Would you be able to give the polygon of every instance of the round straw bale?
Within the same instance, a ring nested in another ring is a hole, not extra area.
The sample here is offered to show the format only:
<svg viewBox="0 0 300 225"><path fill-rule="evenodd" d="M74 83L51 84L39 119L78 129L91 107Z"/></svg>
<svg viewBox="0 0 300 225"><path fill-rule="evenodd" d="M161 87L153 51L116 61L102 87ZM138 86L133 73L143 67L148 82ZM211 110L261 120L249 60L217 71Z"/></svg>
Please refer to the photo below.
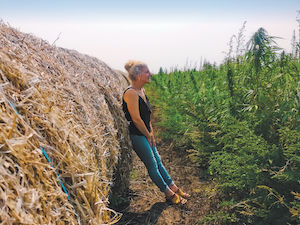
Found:
<svg viewBox="0 0 300 225"><path fill-rule="evenodd" d="M128 84L121 72L117 72L108 67L105 63L96 58L81 54L76 51L56 47L39 38L23 33L0 22L0 178L0 221L5 224L112 224L118 221L119 214L108 208L108 196L113 183L121 184L120 190L125 190L128 183L128 163L122 165L124 172L117 176L113 175L119 170L115 166L122 161L122 157L128 157L130 144L127 131L127 125L120 107L122 92Z"/></svg>

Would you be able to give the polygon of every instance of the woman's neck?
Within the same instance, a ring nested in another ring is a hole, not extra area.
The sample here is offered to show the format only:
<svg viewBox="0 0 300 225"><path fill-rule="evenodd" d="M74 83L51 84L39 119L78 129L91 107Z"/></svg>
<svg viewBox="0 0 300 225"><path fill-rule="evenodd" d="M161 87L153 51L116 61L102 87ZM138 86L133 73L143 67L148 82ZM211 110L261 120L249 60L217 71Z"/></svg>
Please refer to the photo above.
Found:
<svg viewBox="0 0 300 225"><path fill-rule="evenodd" d="M136 82L132 82L131 87L139 91L143 88L143 85Z"/></svg>

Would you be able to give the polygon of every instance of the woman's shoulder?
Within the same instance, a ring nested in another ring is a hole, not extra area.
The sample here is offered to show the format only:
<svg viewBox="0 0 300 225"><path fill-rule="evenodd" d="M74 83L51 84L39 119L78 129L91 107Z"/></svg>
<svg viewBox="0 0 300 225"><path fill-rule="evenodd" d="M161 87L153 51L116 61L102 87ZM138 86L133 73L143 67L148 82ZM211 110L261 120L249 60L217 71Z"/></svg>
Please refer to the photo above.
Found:
<svg viewBox="0 0 300 225"><path fill-rule="evenodd" d="M135 93L135 90L130 86L126 88L123 93L125 94L123 95L130 93L128 94L132 93Z"/></svg>
<svg viewBox="0 0 300 225"><path fill-rule="evenodd" d="M138 95L135 90L131 88L127 88L124 92L124 99L125 101L129 99L137 99L138 97Z"/></svg>

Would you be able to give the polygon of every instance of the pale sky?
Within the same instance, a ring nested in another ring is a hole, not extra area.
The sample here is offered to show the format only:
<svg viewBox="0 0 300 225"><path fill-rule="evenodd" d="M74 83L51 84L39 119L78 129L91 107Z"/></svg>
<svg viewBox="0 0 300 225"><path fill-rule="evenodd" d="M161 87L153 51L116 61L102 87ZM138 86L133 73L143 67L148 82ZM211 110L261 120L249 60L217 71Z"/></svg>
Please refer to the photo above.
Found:
<svg viewBox="0 0 300 225"><path fill-rule="evenodd" d="M296 20L297 12L300 8L300 0L249 0L245 1L239 0L185 0L180 1L162 0L141 1L133 0L88 0L82 1L72 0L0 0L0 19L23 32L29 33L42 38L51 44L59 37L55 44L57 46L75 50L98 58L114 69L124 70L123 65L130 59L140 60L148 64L150 71L156 73L160 67L168 69L176 67L183 68L187 62L192 65L199 64L201 59L220 64L225 57L225 53L228 49L228 43L232 35L237 34L244 21L246 21L245 41L248 41L252 34L261 27L265 28L270 35L283 38L277 40L278 45L290 53L292 36L294 29L299 39L299 25Z"/></svg>

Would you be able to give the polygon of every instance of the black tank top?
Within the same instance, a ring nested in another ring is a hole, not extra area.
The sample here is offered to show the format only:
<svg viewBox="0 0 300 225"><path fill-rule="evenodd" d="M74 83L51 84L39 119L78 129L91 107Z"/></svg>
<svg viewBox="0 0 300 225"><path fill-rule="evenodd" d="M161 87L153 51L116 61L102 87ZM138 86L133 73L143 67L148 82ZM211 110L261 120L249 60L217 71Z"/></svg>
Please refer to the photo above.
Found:
<svg viewBox="0 0 300 225"><path fill-rule="evenodd" d="M139 111L141 119L144 121L145 125L149 132L151 132L150 125L150 117L152 110L151 112L151 107L149 103L148 97L145 94L146 99L146 103L140 95L139 98ZM129 125L129 130L130 134L142 136L144 136L138 129L133 122L130 114L127 107L127 103L124 101L124 97L122 97L122 105L123 111L127 120L130 122ZM124 91L123 96L127 90L131 88L131 86Z"/></svg>

